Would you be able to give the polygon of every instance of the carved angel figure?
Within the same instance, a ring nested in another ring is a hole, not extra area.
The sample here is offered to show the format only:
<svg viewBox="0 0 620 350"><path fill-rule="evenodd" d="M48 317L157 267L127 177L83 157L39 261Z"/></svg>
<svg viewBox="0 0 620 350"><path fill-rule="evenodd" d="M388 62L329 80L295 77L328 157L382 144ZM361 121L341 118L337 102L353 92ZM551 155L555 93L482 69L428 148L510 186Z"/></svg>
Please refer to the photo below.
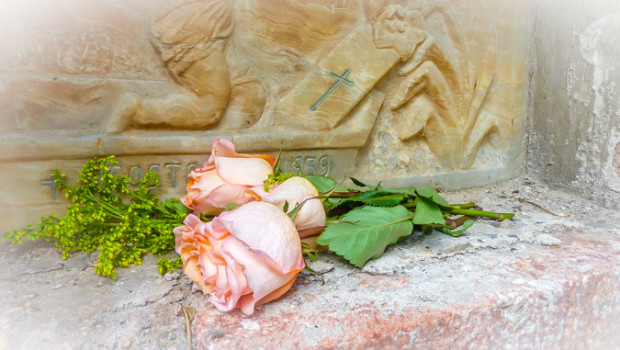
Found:
<svg viewBox="0 0 620 350"><path fill-rule="evenodd" d="M176 87L164 91L155 89L146 93L131 93L124 96L107 126L110 133L121 132L132 127L148 128L157 127L188 129L222 129L233 130L254 126L260 119L260 128L276 127L316 130L332 129L342 122L361 101L371 99L373 117L362 120L371 127L383 99L383 94L369 94L377 82L397 64L408 59L417 45L425 36L420 15L390 1L345 0L277 0L257 1L235 0L196 0L173 5L153 22L151 40ZM350 68L351 89L338 88L316 112L309 108L333 83L328 76L330 72L340 74Z"/></svg>

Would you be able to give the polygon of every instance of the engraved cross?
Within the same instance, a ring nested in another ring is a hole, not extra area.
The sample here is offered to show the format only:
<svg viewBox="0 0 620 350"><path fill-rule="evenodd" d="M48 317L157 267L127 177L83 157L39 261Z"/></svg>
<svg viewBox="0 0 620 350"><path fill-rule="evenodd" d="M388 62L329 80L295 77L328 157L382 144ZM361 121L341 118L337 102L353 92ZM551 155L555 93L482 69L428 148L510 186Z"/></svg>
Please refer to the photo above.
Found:
<svg viewBox="0 0 620 350"><path fill-rule="evenodd" d="M51 192L52 200L55 201L57 200L57 185L53 178L54 177L50 175L50 177L49 178L45 180L40 182L41 185L49 187Z"/></svg>
<svg viewBox="0 0 620 350"><path fill-rule="evenodd" d="M311 111L315 111L326 99L329 95L333 93L338 86L342 83L344 83L347 85L352 86L353 82L347 79L346 79L350 73L352 69L347 69L342 76L337 75L336 73L330 72L329 75L337 80L327 92L314 104L310 107Z"/></svg>

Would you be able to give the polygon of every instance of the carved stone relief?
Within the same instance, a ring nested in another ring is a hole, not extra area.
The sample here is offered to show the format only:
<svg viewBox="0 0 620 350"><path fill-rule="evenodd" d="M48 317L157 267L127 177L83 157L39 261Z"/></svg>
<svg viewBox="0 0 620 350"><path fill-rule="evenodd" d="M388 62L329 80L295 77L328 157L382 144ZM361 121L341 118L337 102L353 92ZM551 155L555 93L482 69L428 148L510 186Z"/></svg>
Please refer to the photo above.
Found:
<svg viewBox="0 0 620 350"><path fill-rule="evenodd" d="M378 1L372 2L348 1L336 2L336 7L326 0L308 3L284 1L209 1L185 2L173 7L155 20L152 30L152 42L171 78L185 90L154 98L145 98L134 93L126 94L105 128L108 133L118 133L136 126L195 129L236 130L242 129L263 130L301 130L320 131L333 130L348 118L351 125L369 131L379 111L383 97L374 87L395 65L409 58L417 44L424 38L423 25L418 12L409 10L401 6ZM357 105L368 105L367 113L351 113ZM360 147L366 140L358 137L357 143Z"/></svg>
<svg viewBox="0 0 620 350"><path fill-rule="evenodd" d="M283 151L299 160L290 167L333 176L354 175L367 180L458 177L466 170L470 180L454 180L455 187L511 175L520 162L525 120L530 3L516 0L470 1L328 0L211 0L109 1L96 4L86 0L49 5L30 22L28 8L1 9L7 19L0 34L0 44L11 49L0 54L0 163L4 178L19 180L12 172L36 169L31 181L38 190L35 203L53 202L46 180L52 167L66 165L77 171L78 162L96 155L116 154L123 162L124 171L140 172L152 165L167 175L187 157L205 158L214 138L230 138L242 152ZM471 181L475 173L494 174Z"/></svg>

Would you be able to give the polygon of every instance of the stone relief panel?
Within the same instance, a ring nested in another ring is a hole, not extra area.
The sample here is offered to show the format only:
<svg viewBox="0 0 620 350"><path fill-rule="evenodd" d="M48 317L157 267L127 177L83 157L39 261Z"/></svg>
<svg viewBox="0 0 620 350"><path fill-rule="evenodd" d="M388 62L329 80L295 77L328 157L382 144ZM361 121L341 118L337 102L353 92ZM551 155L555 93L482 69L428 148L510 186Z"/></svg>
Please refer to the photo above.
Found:
<svg viewBox="0 0 620 350"><path fill-rule="evenodd" d="M5 27L0 34L0 44L11 49L0 54L0 177L27 181L14 173L32 171L33 193L24 204L57 204L45 182L51 168L67 166L77 172L77 164L96 155L117 154L126 172L149 169L149 158L160 172L170 175L177 163L184 167L186 157L206 158L214 138L230 138L242 152L276 152L281 148L297 162L290 161L290 169L336 176L352 175L371 181L385 180L405 184L415 180L460 187L511 176L521 161L521 143L525 127L530 20L530 2L513 0L474 1L324 0L209 0L109 1L96 4L86 0L41 5L41 1L29 0L18 6L0 5ZM180 174L174 183L164 194L175 195L183 190L185 177ZM3 179L7 191L13 186Z"/></svg>
<svg viewBox="0 0 620 350"><path fill-rule="evenodd" d="M488 134L498 128L498 117L487 113L481 113L481 108L494 77L497 46L496 29L492 21L476 21L470 24L473 28L466 28L456 25L452 10L433 5L422 13L429 23L428 30L430 34L416 52L417 57L409 62L398 71L405 78L395 85L390 107L394 115L394 124L400 140L405 142L415 137L423 138L433 153L445 168L471 168L480 144ZM477 35L470 35L474 30Z"/></svg>

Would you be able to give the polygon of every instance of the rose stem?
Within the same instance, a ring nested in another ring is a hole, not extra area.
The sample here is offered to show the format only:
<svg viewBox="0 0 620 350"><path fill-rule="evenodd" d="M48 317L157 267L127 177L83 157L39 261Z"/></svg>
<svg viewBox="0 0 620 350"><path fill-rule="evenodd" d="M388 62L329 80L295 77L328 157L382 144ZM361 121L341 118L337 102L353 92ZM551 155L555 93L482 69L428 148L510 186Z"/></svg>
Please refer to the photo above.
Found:
<svg viewBox="0 0 620 350"><path fill-rule="evenodd" d="M499 221L502 221L506 219L512 219L515 215L511 213L497 213L479 210L464 209L458 208L453 207L445 211L451 214L462 215L473 216L486 217L496 219Z"/></svg>

